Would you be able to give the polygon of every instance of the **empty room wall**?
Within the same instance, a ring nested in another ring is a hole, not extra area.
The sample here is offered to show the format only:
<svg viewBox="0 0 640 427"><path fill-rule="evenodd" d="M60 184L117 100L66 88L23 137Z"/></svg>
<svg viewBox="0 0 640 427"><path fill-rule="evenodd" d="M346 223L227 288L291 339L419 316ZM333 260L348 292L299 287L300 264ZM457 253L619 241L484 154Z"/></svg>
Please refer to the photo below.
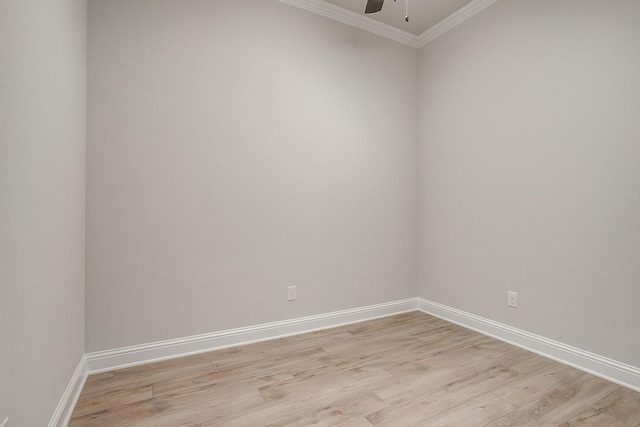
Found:
<svg viewBox="0 0 640 427"><path fill-rule="evenodd" d="M0 424L8 417L10 426L44 426L48 423L84 353L84 249L85 183L87 6L84 0L31 1L3 0L0 4L0 333Z"/></svg>
<svg viewBox="0 0 640 427"><path fill-rule="evenodd" d="M417 292L417 50L275 1L91 0L89 6L87 205L87 348L89 352L329 312L414 297ZM287 302L288 285L297 285L298 301Z"/></svg>
<svg viewBox="0 0 640 427"><path fill-rule="evenodd" d="M595 0L550 1L502 0L420 50L420 297L569 344L635 366L640 366L640 341L636 337L640 319L640 166L640 55L640 2L629 0L606 2ZM518 291L519 309L506 308L507 290Z"/></svg>

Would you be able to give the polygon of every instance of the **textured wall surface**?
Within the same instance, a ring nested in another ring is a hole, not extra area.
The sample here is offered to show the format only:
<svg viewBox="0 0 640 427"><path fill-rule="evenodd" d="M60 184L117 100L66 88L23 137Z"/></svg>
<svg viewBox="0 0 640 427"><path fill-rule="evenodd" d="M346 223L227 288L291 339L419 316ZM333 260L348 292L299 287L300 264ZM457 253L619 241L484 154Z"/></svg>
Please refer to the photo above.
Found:
<svg viewBox="0 0 640 427"><path fill-rule="evenodd" d="M9 417L11 426L45 426L50 419L84 353L84 299L86 76L87 6L84 0L39 1L1 0L0 5L0 335L0 422Z"/></svg>
<svg viewBox="0 0 640 427"><path fill-rule="evenodd" d="M89 74L87 184L87 351L94 351L251 325L414 297L417 293L417 98L418 51L279 2L257 0L220 2L149 0L90 1L89 6ZM298 301L286 302L288 285L297 285Z"/></svg>
<svg viewBox="0 0 640 427"><path fill-rule="evenodd" d="M640 182L640 55L640 3L633 0L609 2L573 0L553 1L508 0L497 3L423 48L420 57L420 297L497 321L636 366L640 366L640 340L630 338L640 324ZM506 308L507 290L518 291L519 309Z"/></svg>

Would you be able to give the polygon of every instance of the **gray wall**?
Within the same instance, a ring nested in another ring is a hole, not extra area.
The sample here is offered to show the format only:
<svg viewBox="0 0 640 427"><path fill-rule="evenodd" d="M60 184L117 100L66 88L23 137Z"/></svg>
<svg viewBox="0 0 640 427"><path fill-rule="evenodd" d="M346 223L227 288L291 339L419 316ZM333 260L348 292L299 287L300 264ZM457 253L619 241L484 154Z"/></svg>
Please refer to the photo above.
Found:
<svg viewBox="0 0 640 427"><path fill-rule="evenodd" d="M0 286L0 422L9 415L12 425L44 425L48 421L84 351L84 295L85 130L87 122L87 352L415 297L419 275L419 296L639 366L640 342L630 338L639 325L640 275L640 144L639 2L503 0L418 51L277 2L245 1L91 0L89 7L89 114L86 122L86 4L81 0L46 2L3 0L0 5ZM520 309L506 308L506 290L519 291ZM287 285L298 285L298 301L286 302Z"/></svg>
<svg viewBox="0 0 640 427"><path fill-rule="evenodd" d="M421 297L541 335L640 367L640 341L636 338L640 320L640 124L640 2L633 0L604 1L596 0L553 1L503 0L423 48L420 53L420 293ZM520 309L506 308L507 289L518 291Z"/></svg>
<svg viewBox="0 0 640 427"><path fill-rule="evenodd" d="M0 332L0 423L9 415L11 426L43 426L48 423L84 352L84 249L86 98L86 2L82 0L31 1L17 0L1 0L0 5Z"/></svg>
<svg viewBox="0 0 640 427"><path fill-rule="evenodd" d="M417 292L417 105L418 51L276 1L113 0L89 2L89 71L87 190L87 352L96 351L416 297ZM287 285L298 285L298 301L287 303Z"/></svg>

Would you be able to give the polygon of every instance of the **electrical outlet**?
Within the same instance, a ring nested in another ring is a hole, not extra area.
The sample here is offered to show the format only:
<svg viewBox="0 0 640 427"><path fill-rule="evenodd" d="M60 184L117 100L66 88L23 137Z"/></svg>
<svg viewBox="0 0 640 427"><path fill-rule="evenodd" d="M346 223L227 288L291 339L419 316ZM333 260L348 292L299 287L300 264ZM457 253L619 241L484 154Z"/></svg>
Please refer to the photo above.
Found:
<svg viewBox="0 0 640 427"><path fill-rule="evenodd" d="M507 303L509 307L516 308L518 307L517 300L517 292L509 291L508 292L508 299Z"/></svg>
<svg viewBox="0 0 640 427"><path fill-rule="evenodd" d="M289 286L288 289L288 301L292 301L296 300L296 286Z"/></svg>

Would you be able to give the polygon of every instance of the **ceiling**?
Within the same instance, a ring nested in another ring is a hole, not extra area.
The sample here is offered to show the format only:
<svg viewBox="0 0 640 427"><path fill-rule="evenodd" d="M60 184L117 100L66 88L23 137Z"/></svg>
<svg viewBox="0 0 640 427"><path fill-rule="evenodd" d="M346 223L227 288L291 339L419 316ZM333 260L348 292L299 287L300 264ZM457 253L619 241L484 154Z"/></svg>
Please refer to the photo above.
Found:
<svg viewBox="0 0 640 427"><path fill-rule="evenodd" d="M368 0L278 0L280 1L347 24L357 27L410 46L418 48L423 46L452 28L488 7L498 0L409 0L409 22L405 22L405 10L406 0L385 0L382 11L374 14L363 14Z"/></svg>
<svg viewBox="0 0 640 427"><path fill-rule="evenodd" d="M443 20L456 12L471 2L473 0L408 0L409 23L405 21L405 4L407 0L385 0L382 11L374 14L367 15L368 18L372 19L408 32L418 36L422 34ZM368 0L325 0L327 2L351 11L364 14L365 6Z"/></svg>

